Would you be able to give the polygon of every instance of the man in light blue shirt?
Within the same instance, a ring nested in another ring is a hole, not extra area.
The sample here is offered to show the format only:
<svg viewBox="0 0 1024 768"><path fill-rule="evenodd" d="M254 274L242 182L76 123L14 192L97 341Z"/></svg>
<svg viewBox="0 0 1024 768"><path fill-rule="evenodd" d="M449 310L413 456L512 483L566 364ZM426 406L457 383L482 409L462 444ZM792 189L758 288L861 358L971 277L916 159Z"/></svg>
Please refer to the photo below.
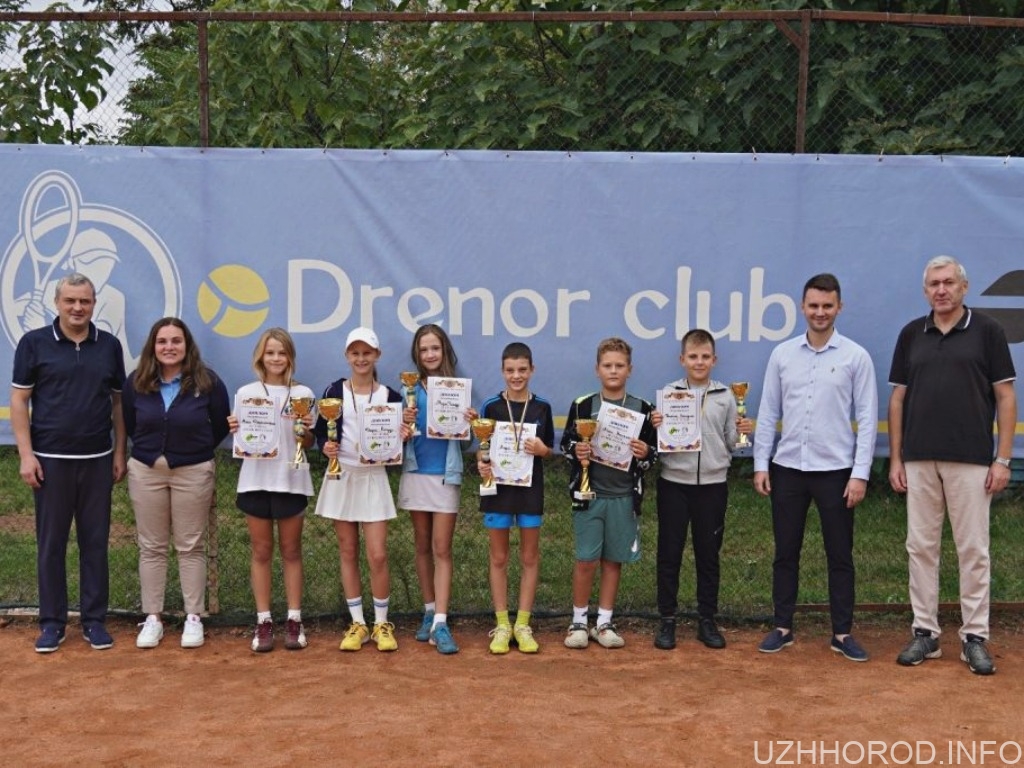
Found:
<svg viewBox="0 0 1024 768"><path fill-rule="evenodd" d="M851 635L855 586L853 556L854 508L864 498L876 438L878 405L874 366L867 350L835 331L835 320L842 308L840 284L834 275L820 273L805 283L801 308L807 323L806 333L778 345L770 356L763 385L754 440L754 489L771 498L775 554L773 564L774 629L760 642L759 651L774 654L793 643L792 623L798 593L799 563L808 509L812 500L818 508L827 561L832 631L831 649L854 661L867 661L868 655ZM777 422L782 421L781 437L772 457Z"/></svg>

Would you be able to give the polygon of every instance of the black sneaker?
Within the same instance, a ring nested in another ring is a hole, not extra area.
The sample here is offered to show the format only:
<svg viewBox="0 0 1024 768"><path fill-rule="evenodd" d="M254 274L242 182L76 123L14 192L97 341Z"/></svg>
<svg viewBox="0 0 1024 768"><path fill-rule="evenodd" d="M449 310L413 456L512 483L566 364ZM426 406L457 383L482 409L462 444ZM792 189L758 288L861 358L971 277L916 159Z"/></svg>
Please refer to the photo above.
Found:
<svg viewBox="0 0 1024 768"><path fill-rule="evenodd" d="M968 634L962 644L961 660L967 663L972 673L980 675L990 675L995 673L996 669L986 646L985 639L973 634Z"/></svg>
<svg viewBox="0 0 1024 768"><path fill-rule="evenodd" d="M917 666L927 659L933 659L941 657L938 639L932 636L931 631L914 628L914 639L897 655L897 663L903 666Z"/></svg>
<svg viewBox="0 0 1024 768"><path fill-rule="evenodd" d="M664 650L670 650L676 648L676 621L673 619L662 619L654 641L654 646L659 649Z"/></svg>
<svg viewBox="0 0 1024 768"><path fill-rule="evenodd" d="M726 642L715 623L712 619L702 618L698 622L697 638L701 642L708 648L717 649L725 648Z"/></svg>

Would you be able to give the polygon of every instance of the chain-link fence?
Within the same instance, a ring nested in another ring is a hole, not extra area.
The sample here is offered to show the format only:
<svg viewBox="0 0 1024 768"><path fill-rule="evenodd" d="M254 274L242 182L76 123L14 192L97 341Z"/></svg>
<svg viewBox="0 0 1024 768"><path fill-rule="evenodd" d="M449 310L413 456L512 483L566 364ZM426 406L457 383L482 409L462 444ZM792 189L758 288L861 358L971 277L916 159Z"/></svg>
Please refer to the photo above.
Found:
<svg viewBox="0 0 1024 768"><path fill-rule="evenodd" d="M596 151L1024 154L1024 20L858 15L817 11L722 13L290 13L0 13L0 141L249 147L437 148ZM723 562L723 612L746 617L769 611L770 527L765 504L739 479L735 482ZM211 556L210 608L233 620L250 614L249 543L242 516L233 508L237 463L220 460ZM17 453L0 447L0 605L36 604L34 528L31 493L17 478ZM858 529L859 598L883 605L905 602L905 560L896 499L877 498ZM454 612L486 612L489 606L487 540L476 511L475 482L468 480L455 538ZM567 610L574 552L561 471L554 470L548 491L550 514L543 529L539 611ZM329 522L309 515L304 535L305 609L309 614L336 614L341 606L336 539ZM997 506L993 517L994 599L1005 602L1024 600L1021 506L1018 499ZM111 544L111 606L134 613L140 607L133 517L123 484L116 489ZM416 612L420 603L410 521L401 514L389 533L393 606L400 612ZM647 552L641 564L624 572L620 609L653 611L655 518L650 498L642 532ZM827 602L822 555L816 546L805 554L803 599ZM944 551L943 599L956 600L955 552ZM181 609L173 558L167 607ZM684 564L682 598L693 594L692 567ZM68 559L74 602L77 559L72 540ZM510 577L512 607L519 572L513 556ZM276 563L274 609L284 606Z"/></svg>
<svg viewBox="0 0 1024 768"><path fill-rule="evenodd" d="M1024 43L1024 20L918 15L861 14L809 11L626 13L447 13L263 12L27 14L0 13L4 44L0 52L0 140L192 146L455 148L581 151L774 152L1020 155L1024 149Z"/></svg>

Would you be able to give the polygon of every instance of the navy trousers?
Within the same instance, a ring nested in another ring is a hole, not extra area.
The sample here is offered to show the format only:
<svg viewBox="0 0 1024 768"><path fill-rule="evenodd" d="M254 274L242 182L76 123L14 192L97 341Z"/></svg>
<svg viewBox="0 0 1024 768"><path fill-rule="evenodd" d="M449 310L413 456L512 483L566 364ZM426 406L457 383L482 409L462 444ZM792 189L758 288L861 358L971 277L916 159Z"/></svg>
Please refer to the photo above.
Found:
<svg viewBox="0 0 1024 768"><path fill-rule="evenodd" d="M39 618L41 627L62 627L67 623L68 599L66 557L71 525L74 521L79 552L80 610L83 627L105 622L108 607L109 591L108 549L111 511L111 494L113 485L112 454L96 458L73 459L38 457L44 473L44 483L35 492L35 512L37 539L37 569L39 593Z"/></svg>
<svg viewBox="0 0 1024 768"><path fill-rule="evenodd" d="M772 463L770 467L771 499L775 554L773 565L774 626L791 629L798 592L800 559L808 510L812 500L818 509L827 563L829 597L833 634L847 634L851 631L855 596L855 572L853 560L854 510L847 508L843 494L850 477L851 469L815 472L800 471Z"/></svg>

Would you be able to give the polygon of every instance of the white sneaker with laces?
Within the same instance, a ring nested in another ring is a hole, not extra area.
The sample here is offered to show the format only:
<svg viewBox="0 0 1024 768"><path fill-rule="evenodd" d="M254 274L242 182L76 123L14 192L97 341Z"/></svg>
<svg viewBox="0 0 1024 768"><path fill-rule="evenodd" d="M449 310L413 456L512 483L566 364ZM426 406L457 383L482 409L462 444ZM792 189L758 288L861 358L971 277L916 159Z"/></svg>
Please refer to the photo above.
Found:
<svg viewBox="0 0 1024 768"><path fill-rule="evenodd" d="M191 615L185 620L181 642L181 648L197 648L202 646L205 640L203 624L197 616Z"/></svg>
<svg viewBox="0 0 1024 768"><path fill-rule="evenodd" d="M625 645L624 639L618 634L614 626L610 622L606 622L599 627L593 627L590 631L590 637L599 643L603 648L619 648Z"/></svg>
<svg viewBox="0 0 1024 768"><path fill-rule="evenodd" d="M141 649L156 648L163 636L163 624L159 619L153 616L148 616L145 622L139 624L140 630L137 636L136 646Z"/></svg>

